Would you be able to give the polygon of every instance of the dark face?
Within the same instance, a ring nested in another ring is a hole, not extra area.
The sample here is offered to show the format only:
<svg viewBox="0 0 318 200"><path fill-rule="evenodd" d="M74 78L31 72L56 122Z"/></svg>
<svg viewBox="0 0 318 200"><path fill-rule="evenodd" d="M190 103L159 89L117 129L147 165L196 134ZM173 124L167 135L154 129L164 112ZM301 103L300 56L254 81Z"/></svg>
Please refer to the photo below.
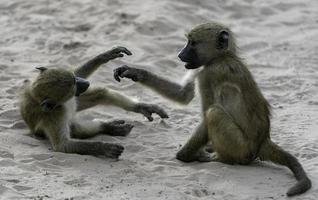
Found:
<svg viewBox="0 0 318 200"><path fill-rule="evenodd" d="M61 105L73 97L78 96L87 90L89 86L89 82L84 79L75 76L73 72L67 70L59 69L49 69L42 67L37 69L41 71L40 75L37 78L32 85L32 93L35 98L41 102L40 104L43 111L48 112Z"/></svg>
<svg viewBox="0 0 318 200"><path fill-rule="evenodd" d="M76 90L75 95L76 96L78 96L87 90L90 84L88 81L84 79L79 77L75 77Z"/></svg>
<svg viewBox="0 0 318 200"><path fill-rule="evenodd" d="M204 64L200 59L197 53L196 47L196 43L194 41L188 40L188 42L186 46L182 49L178 56L180 59L182 61L186 63L185 66L185 68L189 69L193 69L198 68Z"/></svg>
<svg viewBox="0 0 318 200"><path fill-rule="evenodd" d="M75 89L75 96L78 96L87 90L89 86L90 85L88 81L79 77L72 77L76 79L73 83L73 89L74 87ZM42 111L47 112L49 112L55 109L59 104L55 103L57 102L52 99L48 98L41 102ZM66 86L64 89L67 90ZM75 82L75 87L74 86L74 82ZM74 96L74 93L73 94Z"/></svg>

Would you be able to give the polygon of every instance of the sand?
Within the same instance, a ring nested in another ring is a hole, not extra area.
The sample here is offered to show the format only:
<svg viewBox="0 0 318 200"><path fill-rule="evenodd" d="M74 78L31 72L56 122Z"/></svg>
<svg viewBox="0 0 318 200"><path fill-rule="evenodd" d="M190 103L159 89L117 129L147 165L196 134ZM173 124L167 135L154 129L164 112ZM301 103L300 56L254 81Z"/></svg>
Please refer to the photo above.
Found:
<svg viewBox="0 0 318 200"><path fill-rule="evenodd" d="M285 193L296 181L288 169L268 163L256 162L249 166L233 166L220 163L183 163L175 159L175 154L190 136L200 119L200 99L196 98L186 107L176 105L137 83L126 80L119 83L112 79L112 69L123 64L144 68L176 81L186 72L176 53L183 47L185 40L184 34L196 24L212 20L228 24L236 34L242 57L246 60L260 87L273 108L272 127L272 139L299 159L313 182L313 188L307 193L292 199L318 199L318 124L318 83L317 79L318 59L318 1L287 0L283 1L239 0L209 1L187 0L134 0L106 0L102 1L84 0L51 1L47 0L1 0L0 5L0 181L0 199L68 199L147 200L166 199L177 200L212 199L240 200L247 199L286 199ZM99 107L81 113L82 117L89 120L103 120L124 119L136 126L127 138L114 138L103 135L92 139L122 143L126 148L119 161L83 155L57 153L52 151L47 141L33 138L21 119L18 109L18 94L24 80L36 76L35 67L45 66L73 67L82 64L90 58L109 49L115 45L123 45L130 49L135 55L113 61L101 67L90 79L92 84L113 88L141 101L157 103L167 110L170 116L168 120L161 120L157 116L153 122L148 122L143 116L112 107Z"/></svg>

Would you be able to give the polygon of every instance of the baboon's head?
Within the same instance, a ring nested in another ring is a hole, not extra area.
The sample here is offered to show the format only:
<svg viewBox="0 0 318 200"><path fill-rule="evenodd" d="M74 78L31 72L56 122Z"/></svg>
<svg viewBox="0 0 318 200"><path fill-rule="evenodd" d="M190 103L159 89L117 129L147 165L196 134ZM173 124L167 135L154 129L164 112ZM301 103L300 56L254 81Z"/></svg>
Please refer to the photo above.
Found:
<svg viewBox="0 0 318 200"><path fill-rule="evenodd" d="M194 69L204 65L208 65L208 64L213 62L213 59L229 53L235 54L236 47L233 35L231 31L226 27L220 24L214 23L206 23L197 26L190 31L187 35L188 42L179 54L178 56L182 61L186 63L185 66L188 69Z"/></svg>
<svg viewBox="0 0 318 200"><path fill-rule="evenodd" d="M55 107L64 103L68 100L75 96L79 96L79 95L87 90L89 86L89 82L84 79L75 76L73 72L67 70L61 69L48 69L44 67L39 67L40 73L36 79L32 84L32 96L39 102L41 106L43 111L49 111L55 108Z"/></svg>

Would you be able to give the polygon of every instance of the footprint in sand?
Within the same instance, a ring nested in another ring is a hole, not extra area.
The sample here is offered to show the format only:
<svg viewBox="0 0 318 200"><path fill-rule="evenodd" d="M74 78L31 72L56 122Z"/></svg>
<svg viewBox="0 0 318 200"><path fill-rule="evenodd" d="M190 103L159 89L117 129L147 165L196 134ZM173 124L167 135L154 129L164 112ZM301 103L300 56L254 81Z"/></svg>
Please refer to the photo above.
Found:
<svg viewBox="0 0 318 200"><path fill-rule="evenodd" d="M6 65L1 64L0 67L0 72L1 72L9 67Z"/></svg>
<svg viewBox="0 0 318 200"><path fill-rule="evenodd" d="M63 27L62 29L69 31L78 32L86 32L92 29L93 27L93 25L89 24L79 24L81 25L77 25L72 27Z"/></svg>
<svg viewBox="0 0 318 200"><path fill-rule="evenodd" d="M257 42L252 42L242 46L241 48L242 50L243 51L247 53L248 52L252 52L254 53L256 51L262 50L268 47L269 46L268 43L260 41L255 41Z"/></svg>
<svg viewBox="0 0 318 200"><path fill-rule="evenodd" d="M8 158L13 159L14 157L14 155L7 150L3 149L0 149L0 158Z"/></svg>
<svg viewBox="0 0 318 200"><path fill-rule="evenodd" d="M127 145L125 148L127 152L135 153L140 152L146 149L145 148L145 147L138 145Z"/></svg>
<svg viewBox="0 0 318 200"><path fill-rule="evenodd" d="M136 25L136 31L141 34L149 36L158 35L162 36L164 33L164 35L168 35L170 33L177 31L177 27L172 23L170 24L165 22L164 19L162 21L157 19L158 20L150 20L145 22L141 24Z"/></svg>
<svg viewBox="0 0 318 200"><path fill-rule="evenodd" d="M85 47L86 45L84 43L80 42L71 42L63 45L63 49L67 50L71 50L76 49L81 47Z"/></svg>
<svg viewBox="0 0 318 200"><path fill-rule="evenodd" d="M17 164L14 160L6 158L5 159L1 159L0 162L0 166L3 167L12 167L17 165Z"/></svg>
<svg viewBox="0 0 318 200"><path fill-rule="evenodd" d="M75 187L83 187L93 185L89 183L82 177L81 178L77 178L69 180L64 181L65 184L74 186Z"/></svg>
<svg viewBox="0 0 318 200"><path fill-rule="evenodd" d="M32 187L24 186L20 185L16 185L12 187L17 191L21 191L30 190L34 188Z"/></svg>
<svg viewBox="0 0 318 200"><path fill-rule="evenodd" d="M2 112L0 112L0 117L2 117L6 119L14 120L19 119L21 118L18 109L9 109L11 110L6 110Z"/></svg>
<svg viewBox="0 0 318 200"><path fill-rule="evenodd" d="M29 157L31 157L36 160L41 161L50 159L54 156L51 154L34 154Z"/></svg>
<svg viewBox="0 0 318 200"><path fill-rule="evenodd" d="M185 193L189 195L191 195L195 197L199 197L200 198L216 194L214 192L210 194L210 193L207 189L201 188L199 189L195 188L197 189L192 189L192 191L186 191Z"/></svg>

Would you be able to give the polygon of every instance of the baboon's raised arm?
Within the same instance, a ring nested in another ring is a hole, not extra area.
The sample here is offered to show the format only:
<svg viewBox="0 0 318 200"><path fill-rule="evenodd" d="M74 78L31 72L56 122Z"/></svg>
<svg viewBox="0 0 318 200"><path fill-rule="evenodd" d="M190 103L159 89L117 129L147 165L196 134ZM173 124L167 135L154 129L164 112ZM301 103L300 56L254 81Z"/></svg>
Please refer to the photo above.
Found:
<svg viewBox="0 0 318 200"><path fill-rule="evenodd" d="M192 72L186 74L182 83L175 83L157 75L145 70L141 69L134 68L126 66L118 67L114 72L114 78L118 81L120 81L120 78L129 78L135 81L139 82L144 85L147 86L160 94L176 102L184 104L188 104L193 98L195 94L195 85L194 78L196 74Z"/></svg>
<svg viewBox="0 0 318 200"><path fill-rule="evenodd" d="M77 68L76 68L74 72L77 77L86 78L89 76L103 64L107 63L109 61L124 56L124 54L128 55L132 55L132 54L127 48L123 47L116 47L112 49L95 57L87 62L81 66Z"/></svg>
<svg viewBox="0 0 318 200"><path fill-rule="evenodd" d="M125 95L113 90L107 88L99 87L92 87L80 96L79 96L77 101L78 105L77 110L79 111L98 105L111 105L119 107L125 109L125 110L143 114L149 121L153 120L152 114L154 113L158 114L162 118L168 118L167 113L163 109L156 105L143 103L138 102L130 98Z"/></svg>

